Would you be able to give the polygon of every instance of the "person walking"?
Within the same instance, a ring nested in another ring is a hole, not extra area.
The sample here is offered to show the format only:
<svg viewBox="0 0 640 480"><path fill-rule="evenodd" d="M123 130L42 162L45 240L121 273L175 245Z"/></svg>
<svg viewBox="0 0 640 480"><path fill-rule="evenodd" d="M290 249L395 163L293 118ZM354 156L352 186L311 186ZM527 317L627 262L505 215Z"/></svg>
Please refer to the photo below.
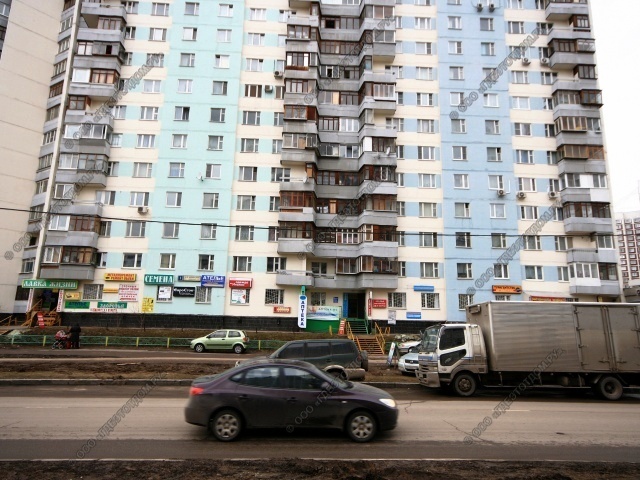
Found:
<svg viewBox="0 0 640 480"><path fill-rule="evenodd" d="M72 349L79 349L79 344L81 329L78 323L75 324L75 325L71 327L68 333L69 333L71 346Z"/></svg>

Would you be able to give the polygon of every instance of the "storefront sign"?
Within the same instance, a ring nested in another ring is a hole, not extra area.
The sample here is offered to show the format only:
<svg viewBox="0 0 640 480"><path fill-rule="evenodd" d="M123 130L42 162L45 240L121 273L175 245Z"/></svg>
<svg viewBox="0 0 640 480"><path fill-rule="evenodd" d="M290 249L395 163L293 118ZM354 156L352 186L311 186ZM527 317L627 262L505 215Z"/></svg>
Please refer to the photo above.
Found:
<svg viewBox="0 0 640 480"><path fill-rule="evenodd" d="M201 286L205 287L220 288L224 288L226 276L205 275L201 275L200 280ZM230 287L234 286L230 281ZM240 285L239 288L243 288Z"/></svg>
<svg viewBox="0 0 640 480"><path fill-rule="evenodd" d="M66 301L65 304L65 309L89 309L90 307L90 302L76 301Z"/></svg>
<svg viewBox="0 0 640 480"><path fill-rule="evenodd" d="M61 313L64 300L64 290L60 289L58 295L58 300L56 306L56 311Z"/></svg>
<svg viewBox="0 0 640 480"><path fill-rule="evenodd" d="M409 321L409 319L421 319L421 312L408 312L406 313L406 317Z"/></svg>
<svg viewBox="0 0 640 480"><path fill-rule="evenodd" d="M252 286L252 279L233 278L229 278L229 287L234 288L251 288Z"/></svg>
<svg viewBox="0 0 640 480"><path fill-rule="evenodd" d="M568 299L563 297L555 297L535 296L530 296L529 300L532 301L536 301L557 302L564 302L568 301Z"/></svg>
<svg viewBox="0 0 640 480"><path fill-rule="evenodd" d="M137 279L137 274L133 273L104 273L104 280L107 281L132 282L135 282Z"/></svg>
<svg viewBox="0 0 640 480"><path fill-rule="evenodd" d="M26 279L22 281L22 287L26 289L69 289L73 290L78 288L78 281L74 280L50 280L30 279Z"/></svg>
<svg viewBox="0 0 640 480"><path fill-rule="evenodd" d="M341 311L340 307L330 306L323 305L323 306L307 306L306 318L316 320L324 320L337 321L340 319L340 315Z"/></svg>
<svg viewBox="0 0 640 480"><path fill-rule="evenodd" d="M435 287L430 285L414 285L413 290L413 291L426 292L433 292L435 291Z"/></svg>
<svg viewBox="0 0 640 480"><path fill-rule="evenodd" d="M127 303L125 302L98 302L97 305L98 309L126 309L127 307Z"/></svg>
<svg viewBox="0 0 640 480"><path fill-rule="evenodd" d="M390 310L388 313L388 324L391 325L395 325L396 323L396 311L394 310Z"/></svg>
<svg viewBox="0 0 640 480"><path fill-rule="evenodd" d="M142 313L153 313L154 309L154 298L149 297L145 297L143 298L142 307Z"/></svg>
<svg viewBox="0 0 640 480"><path fill-rule="evenodd" d="M246 304L246 290L242 289L232 289L231 292L231 304L235 304L238 305L242 304Z"/></svg>
<svg viewBox="0 0 640 480"><path fill-rule="evenodd" d="M118 293L119 291L120 290L116 287L106 287L104 288L103 289L103 293Z"/></svg>
<svg viewBox="0 0 640 480"><path fill-rule="evenodd" d="M387 308L387 300L385 299L372 299L372 307L375 308Z"/></svg>
<svg viewBox="0 0 640 480"><path fill-rule="evenodd" d="M174 282L174 275L149 274L144 276L144 283L152 285L172 285Z"/></svg>
<svg viewBox="0 0 640 480"><path fill-rule="evenodd" d="M299 328L306 328L306 323L307 317L306 318L307 310L306 312L307 303L307 295L299 295L299 302L298 325Z"/></svg>
<svg viewBox="0 0 640 480"><path fill-rule="evenodd" d="M158 288L157 299L159 301L170 301L172 298L173 288L170 286L159 286Z"/></svg>
<svg viewBox="0 0 640 480"><path fill-rule="evenodd" d="M291 313L291 307L278 306L274 306L273 309L273 313L280 314L287 314Z"/></svg>
<svg viewBox="0 0 640 480"><path fill-rule="evenodd" d="M75 292L71 293L69 292L65 292L64 295L64 300L80 300L81 298L80 292Z"/></svg>
<svg viewBox="0 0 640 480"><path fill-rule="evenodd" d="M119 286L118 293L119 301L126 301L137 302L139 293L139 286L135 285L121 284Z"/></svg>
<svg viewBox="0 0 640 480"><path fill-rule="evenodd" d="M522 290L521 286L501 285L493 285L492 288L492 293L497 294L521 294Z"/></svg>
<svg viewBox="0 0 640 480"><path fill-rule="evenodd" d="M195 297L195 293L196 291L195 287L180 287L174 286L173 289L173 295L176 297Z"/></svg>
<svg viewBox="0 0 640 480"><path fill-rule="evenodd" d="M201 282L201 280L202 276L198 275L179 275L178 277L178 281L181 282Z"/></svg>

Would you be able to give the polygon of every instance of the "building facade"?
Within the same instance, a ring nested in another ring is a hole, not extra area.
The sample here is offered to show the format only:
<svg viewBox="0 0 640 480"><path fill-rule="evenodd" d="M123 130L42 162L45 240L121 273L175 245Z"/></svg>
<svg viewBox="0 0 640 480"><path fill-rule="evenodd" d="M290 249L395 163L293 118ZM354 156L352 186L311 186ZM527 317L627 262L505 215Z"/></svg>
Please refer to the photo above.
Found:
<svg viewBox="0 0 640 480"><path fill-rule="evenodd" d="M640 264L638 257L640 250L640 211L622 213L616 215L616 234L620 258L620 265L624 289L640 287Z"/></svg>
<svg viewBox="0 0 640 480"><path fill-rule="evenodd" d="M227 1L78 1L57 2L59 22L46 83L38 153L30 159L32 192L22 230L26 245L2 269L15 268L13 312L25 312L43 298L67 314L133 313L296 319L305 296L311 318L342 317L398 321L463 320L466 304L489 300L616 301L621 292L600 115L602 96L597 84L595 46L588 3L549 0L506 0L471 2L465 0Z"/></svg>

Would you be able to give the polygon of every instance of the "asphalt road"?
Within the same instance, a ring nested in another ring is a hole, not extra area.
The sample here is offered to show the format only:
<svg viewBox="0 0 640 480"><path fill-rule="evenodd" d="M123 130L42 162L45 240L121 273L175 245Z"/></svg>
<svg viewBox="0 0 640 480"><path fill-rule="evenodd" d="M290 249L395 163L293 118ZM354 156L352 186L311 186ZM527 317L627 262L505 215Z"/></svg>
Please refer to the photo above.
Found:
<svg viewBox="0 0 640 480"><path fill-rule="evenodd" d="M554 460L640 462L640 396L628 396L618 402L599 401L592 397L581 398L555 393L535 393L518 399L507 413L500 416L470 441L473 431L504 397L504 393L491 393L469 399L460 399L425 390L390 390L399 402L401 412L398 428L365 445L354 444L339 432L294 432L290 434L283 431L250 432L234 443L218 443L203 428L185 424L183 414L188 387L155 387L139 406L131 410L106 438L87 443L98 436L98 431L140 387L132 386L42 386L28 387L0 386L0 459L75 459L84 446L87 452L84 458L145 459L181 459L305 458L342 459L352 457L355 450L361 459L469 459L492 460Z"/></svg>

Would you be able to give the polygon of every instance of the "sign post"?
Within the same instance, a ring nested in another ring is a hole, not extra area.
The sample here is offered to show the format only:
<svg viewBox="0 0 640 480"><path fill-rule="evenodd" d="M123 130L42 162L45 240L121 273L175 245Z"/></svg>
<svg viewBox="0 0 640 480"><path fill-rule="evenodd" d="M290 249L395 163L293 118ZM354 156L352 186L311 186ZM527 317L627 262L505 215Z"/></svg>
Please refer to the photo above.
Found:
<svg viewBox="0 0 640 480"><path fill-rule="evenodd" d="M299 328L306 328L306 313L307 299L306 295L300 295L299 298L298 324Z"/></svg>

